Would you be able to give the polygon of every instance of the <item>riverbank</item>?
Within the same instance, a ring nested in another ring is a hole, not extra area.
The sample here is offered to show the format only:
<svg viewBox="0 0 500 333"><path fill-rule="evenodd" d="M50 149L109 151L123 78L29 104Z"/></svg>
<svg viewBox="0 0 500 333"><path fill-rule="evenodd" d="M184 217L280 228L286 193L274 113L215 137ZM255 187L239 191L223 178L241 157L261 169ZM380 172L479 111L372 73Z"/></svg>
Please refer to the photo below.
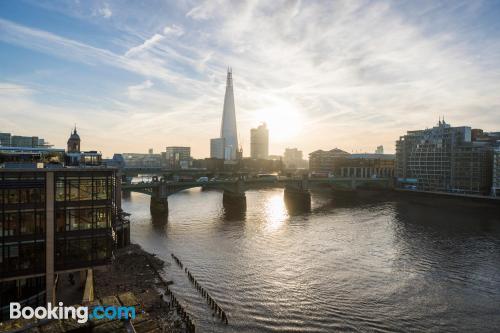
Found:
<svg viewBox="0 0 500 333"><path fill-rule="evenodd" d="M185 325L179 316L175 313L175 309L169 306L163 299L162 294L166 294L166 284L170 283L160 279L158 274L168 267L166 263L152 254L145 251L137 244L132 244L124 248L115 251L113 263L107 266L94 271L94 285L96 297L103 297L107 295L114 295L126 292L132 292L141 304L143 310L147 312L151 318L157 321L162 328L162 332L169 332L176 333L185 332Z"/></svg>

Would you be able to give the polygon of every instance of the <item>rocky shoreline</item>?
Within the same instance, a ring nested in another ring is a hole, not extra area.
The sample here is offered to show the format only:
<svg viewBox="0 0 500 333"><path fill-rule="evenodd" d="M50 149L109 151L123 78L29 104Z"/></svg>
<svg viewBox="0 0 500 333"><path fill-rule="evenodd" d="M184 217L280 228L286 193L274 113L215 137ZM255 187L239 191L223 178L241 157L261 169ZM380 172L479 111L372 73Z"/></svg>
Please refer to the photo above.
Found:
<svg viewBox="0 0 500 333"><path fill-rule="evenodd" d="M159 274L165 267L166 263L152 254L145 251L137 244L132 244L124 248L118 249L114 254L114 258L111 264L107 266L94 271L94 287L96 297L103 297L109 295L115 295L126 292L132 292L141 303L142 307L152 318L156 319L162 328L163 332L170 332L174 333L186 332L186 327L180 316L177 315L174 308L164 301L162 295L167 293L167 285L172 282L164 281Z"/></svg>

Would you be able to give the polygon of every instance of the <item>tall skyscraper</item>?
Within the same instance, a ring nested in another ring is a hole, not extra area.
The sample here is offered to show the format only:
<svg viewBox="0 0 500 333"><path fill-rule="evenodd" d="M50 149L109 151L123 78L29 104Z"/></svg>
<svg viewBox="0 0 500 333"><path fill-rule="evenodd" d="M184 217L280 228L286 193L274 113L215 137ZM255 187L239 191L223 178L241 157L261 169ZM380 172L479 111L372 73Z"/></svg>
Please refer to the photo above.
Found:
<svg viewBox="0 0 500 333"><path fill-rule="evenodd" d="M220 138L224 139L223 159L228 160L236 160L238 147L237 132L233 87L232 76L232 71L229 67L227 74L227 79L224 103L223 109L223 113L221 131ZM214 158L218 158L221 156L217 153L218 156L210 156ZM218 149L214 150L218 152Z"/></svg>
<svg viewBox="0 0 500 333"><path fill-rule="evenodd" d="M269 155L269 132L265 123L264 123L256 128L251 129L251 157L255 159L268 159Z"/></svg>

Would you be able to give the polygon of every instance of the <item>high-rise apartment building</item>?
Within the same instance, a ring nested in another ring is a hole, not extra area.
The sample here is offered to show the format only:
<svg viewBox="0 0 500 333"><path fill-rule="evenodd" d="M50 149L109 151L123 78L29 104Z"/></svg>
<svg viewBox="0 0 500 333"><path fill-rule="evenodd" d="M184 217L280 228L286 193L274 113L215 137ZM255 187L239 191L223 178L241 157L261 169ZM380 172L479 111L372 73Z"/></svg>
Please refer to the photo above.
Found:
<svg viewBox="0 0 500 333"><path fill-rule="evenodd" d="M251 158L258 159L267 159L269 156L269 132L265 122L256 128L251 129Z"/></svg>
<svg viewBox="0 0 500 333"><path fill-rule="evenodd" d="M410 185L419 190L428 191L438 191L486 195L491 192L492 183L493 151L496 144L496 138L484 133L480 130L472 130L469 126L453 127L441 120L436 127L423 130L409 131L396 142L396 175L400 184L404 185Z"/></svg>

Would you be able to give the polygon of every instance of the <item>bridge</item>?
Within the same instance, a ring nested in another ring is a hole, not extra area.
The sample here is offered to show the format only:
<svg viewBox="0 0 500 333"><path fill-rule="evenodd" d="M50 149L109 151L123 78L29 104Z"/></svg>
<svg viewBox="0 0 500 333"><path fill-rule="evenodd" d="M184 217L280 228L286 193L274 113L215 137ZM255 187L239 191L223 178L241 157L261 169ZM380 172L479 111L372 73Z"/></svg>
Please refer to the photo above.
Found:
<svg viewBox="0 0 500 333"><path fill-rule="evenodd" d="M333 178L324 178L310 179L305 177L301 179L293 178L284 178L274 179L270 178L256 179L246 179L242 178L231 180L220 180L205 182L196 182L192 181L186 182L181 182L167 181L163 178L153 177L153 181L133 184L129 183L125 183L121 185L122 190L143 193L151 196L151 202L150 207L152 213L164 214L168 214L168 196L187 189L199 187L204 188L218 189L223 191L223 204L232 208L238 207L242 209L246 209L246 200L245 191L249 189L263 187L284 187L284 198L295 207L308 210L311 204L310 188L319 188L332 190L353 191L361 188L366 189L387 189L392 188L392 182L390 178L349 178L345 177Z"/></svg>

